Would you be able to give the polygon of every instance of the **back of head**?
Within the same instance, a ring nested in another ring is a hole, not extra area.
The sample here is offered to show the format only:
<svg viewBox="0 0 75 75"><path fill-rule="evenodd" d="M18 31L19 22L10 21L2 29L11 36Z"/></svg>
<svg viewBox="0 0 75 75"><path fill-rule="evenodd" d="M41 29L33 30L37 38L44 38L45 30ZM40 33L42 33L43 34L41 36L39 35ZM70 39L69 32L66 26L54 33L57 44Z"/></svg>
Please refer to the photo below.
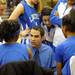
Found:
<svg viewBox="0 0 75 75"><path fill-rule="evenodd" d="M71 32L75 32L75 6L73 7L72 8L69 14L63 17L62 24L62 26L65 26L67 31Z"/></svg>
<svg viewBox="0 0 75 75"><path fill-rule="evenodd" d="M41 67L40 67L33 61L26 61L24 62L15 62L9 63L5 65L4 64L1 68L0 66L0 75L53 75L53 70L49 69L45 69Z"/></svg>
<svg viewBox="0 0 75 75"><path fill-rule="evenodd" d="M43 75L40 68L35 62L31 61L27 61L23 62L15 62L9 63L5 65L0 68L0 75Z"/></svg>
<svg viewBox="0 0 75 75"><path fill-rule="evenodd" d="M17 21L13 20L4 20L0 25L0 38L6 41L6 42L12 38L18 35L20 31L20 26Z"/></svg>

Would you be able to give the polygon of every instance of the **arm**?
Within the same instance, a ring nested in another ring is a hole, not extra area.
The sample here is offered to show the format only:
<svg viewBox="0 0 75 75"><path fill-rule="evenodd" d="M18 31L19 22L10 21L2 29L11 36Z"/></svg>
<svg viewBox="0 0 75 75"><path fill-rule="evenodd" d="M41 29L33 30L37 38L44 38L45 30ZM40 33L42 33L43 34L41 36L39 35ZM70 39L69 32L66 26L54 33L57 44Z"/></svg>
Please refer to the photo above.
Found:
<svg viewBox="0 0 75 75"><path fill-rule="evenodd" d="M62 19L63 11L65 10L63 10L65 7L66 6L62 4L67 2L67 0L58 0L58 2L54 8L53 9L50 15L50 20L53 25L56 25L61 26L62 24ZM59 8L59 12L58 10Z"/></svg>
<svg viewBox="0 0 75 75"><path fill-rule="evenodd" d="M61 73L62 69L62 64L61 63L57 63L56 67L57 73L57 75L62 75L62 71Z"/></svg>
<svg viewBox="0 0 75 75"><path fill-rule="evenodd" d="M50 20L51 24L60 26L62 22L62 20L58 17L60 16L56 14L58 14L57 11L58 7L60 3L60 0L59 0L53 9L50 15Z"/></svg>
<svg viewBox="0 0 75 75"><path fill-rule="evenodd" d="M57 12L58 7L61 1L62 2L64 0L58 0L57 4L55 6L51 12L50 17L56 14Z"/></svg>
<svg viewBox="0 0 75 75"><path fill-rule="evenodd" d="M59 46L55 48L55 55L56 65L56 69L57 75L62 75L62 67L63 63L62 65L63 60L64 50L64 45L60 44L62 45L59 45Z"/></svg>
<svg viewBox="0 0 75 75"><path fill-rule="evenodd" d="M54 16L54 15L57 10L59 3L58 1L57 3L51 12L50 17Z"/></svg>
<svg viewBox="0 0 75 75"><path fill-rule="evenodd" d="M13 20L19 19L18 18L22 13L23 15L24 9L24 8L22 4L21 3L17 5L17 6L10 16L8 20L14 19Z"/></svg>

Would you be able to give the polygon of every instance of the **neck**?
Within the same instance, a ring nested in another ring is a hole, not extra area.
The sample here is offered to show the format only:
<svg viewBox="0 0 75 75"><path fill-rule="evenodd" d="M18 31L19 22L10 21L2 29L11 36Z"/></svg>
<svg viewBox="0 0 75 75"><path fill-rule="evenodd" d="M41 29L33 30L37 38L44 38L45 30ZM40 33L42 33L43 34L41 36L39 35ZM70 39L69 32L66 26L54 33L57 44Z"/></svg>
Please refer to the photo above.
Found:
<svg viewBox="0 0 75 75"><path fill-rule="evenodd" d="M68 34L67 32L67 37L75 36L75 32L71 32L73 33L70 32Z"/></svg>
<svg viewBox="0 0 75 75"><path fill-rule="evenodd" d="M37 45L39 46L34 47L32 48L39 49L40 48L42 44Z"/></svg>
<svg viewBox="0 0 75 75"><path fill-rule="evenodd" d="M34 7L34 4L30 1L32 0L25 0L29 6Z"/></svg>
<svg viewBox="0 0 75 75"><path fill-rule="evenodd" d="M5 40L6 43L10 44L11 42L11 44L16 43L17 39L18 38L12 38L14 39Z"/></svg>

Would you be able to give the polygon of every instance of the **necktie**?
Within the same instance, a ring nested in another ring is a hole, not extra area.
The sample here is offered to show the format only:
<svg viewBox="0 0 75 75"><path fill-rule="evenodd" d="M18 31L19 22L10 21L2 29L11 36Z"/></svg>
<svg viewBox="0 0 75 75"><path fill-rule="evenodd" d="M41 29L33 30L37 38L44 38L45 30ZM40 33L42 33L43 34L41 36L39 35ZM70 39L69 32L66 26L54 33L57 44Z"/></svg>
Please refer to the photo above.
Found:
<svg viewBox="0 0 75 75"><path fill-rule="evenodd" d="M36 50L34 56L33 55L33 60L39 65L41 65L39 54L39 50Z"/></svg>

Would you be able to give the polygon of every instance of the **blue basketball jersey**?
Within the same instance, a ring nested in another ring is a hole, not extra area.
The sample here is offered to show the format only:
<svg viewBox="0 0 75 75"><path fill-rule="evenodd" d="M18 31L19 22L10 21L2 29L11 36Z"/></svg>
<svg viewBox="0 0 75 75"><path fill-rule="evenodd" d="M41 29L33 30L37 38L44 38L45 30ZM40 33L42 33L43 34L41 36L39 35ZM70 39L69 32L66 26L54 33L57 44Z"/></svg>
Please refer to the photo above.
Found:
<svg viewBox="0 0 75 75"><path fill-rule="evenodd" d="M24 14L20 15L19 18L19 22L23 27L24 30L26 27L27 24L30 29L34 26L40 25L40 21L39 14L37 13L35 8L30 6L25 2L27 1L21 1L22 6L23 4L24 10Z"/></svg>

